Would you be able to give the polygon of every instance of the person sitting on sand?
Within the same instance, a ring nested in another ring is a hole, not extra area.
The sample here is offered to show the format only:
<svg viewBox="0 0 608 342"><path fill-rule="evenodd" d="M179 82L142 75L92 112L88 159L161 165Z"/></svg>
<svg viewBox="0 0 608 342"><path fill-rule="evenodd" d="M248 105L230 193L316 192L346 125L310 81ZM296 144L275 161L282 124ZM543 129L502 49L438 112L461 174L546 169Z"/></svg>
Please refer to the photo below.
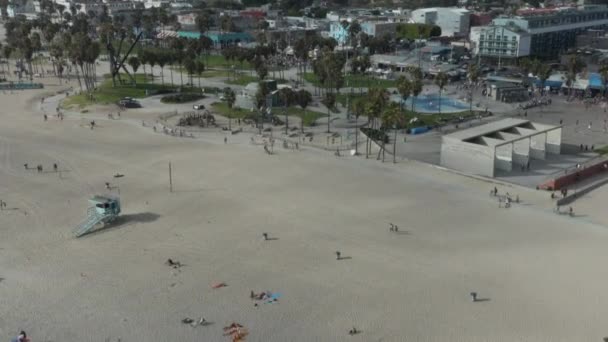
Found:
<svg viewBox="0 0 608 342"><path fill-rule="evenodd" d="M28 342L31 340L27 338L27 335L25 331L21 331L18 336L12 339L11 342Z"/></svg>
<svg viewBox="0 0 608 342"><path fill-rule="evenodd" d="M349 331L349 335L352 335L350 336L358 334L360 332L354 327L350 330Z"/></svg>
<svg viewBox="0 0 608 342"><path fill-rule="evenodd" d="M170 259L171 258L167 259L166 264L174 268L178 268L182 266L182 264L178 261L173 261L174 260Z"/></svg>

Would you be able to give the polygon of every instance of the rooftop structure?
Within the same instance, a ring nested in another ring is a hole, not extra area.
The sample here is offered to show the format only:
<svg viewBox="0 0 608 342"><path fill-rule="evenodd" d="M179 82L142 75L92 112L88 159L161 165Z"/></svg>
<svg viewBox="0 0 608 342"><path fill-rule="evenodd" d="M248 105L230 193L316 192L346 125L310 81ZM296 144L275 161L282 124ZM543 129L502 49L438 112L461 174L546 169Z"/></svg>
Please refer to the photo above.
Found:
<svg viewBox="0 0 608 342"><path fill-rule="evenodd" d="M496 170L511 171L514 166L526 167L531 159L545 160L547 154L559 154L561 150L561 126L554 126L536 123L520 119L510 118L455 132L442 137L441 156L441 165L473 174L494 177Z"/></svg>
<svg viewBox="0 0 608 342"><path fill-rule="evenodd" d="M425 8L412 11L411 18L416 23L436 25L440 27L442 31L442 36L465 36L469 33L470 19L470 13L468 10L461 8L446 8L439 7L435 8Z"/></svg>

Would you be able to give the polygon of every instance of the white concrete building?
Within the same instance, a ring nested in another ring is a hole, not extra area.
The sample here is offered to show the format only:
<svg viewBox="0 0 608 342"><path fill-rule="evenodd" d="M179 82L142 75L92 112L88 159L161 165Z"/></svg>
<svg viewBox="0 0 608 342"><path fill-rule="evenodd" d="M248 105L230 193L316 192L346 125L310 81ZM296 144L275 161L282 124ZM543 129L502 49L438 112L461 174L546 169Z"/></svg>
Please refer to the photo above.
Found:
<svg viewBox="0 0 608 342"><path fill-rule="evenodd" d="M417 23L435 25L439 26L442 31L442 36L465 36L469 34L470 20L470 12L463 8L446 8L438 7L436 8L432 8L418 9L411 12L411 18L413 22Z"/></svg>
<svg viewBox="0 0 608 342"><path fill-rule="evenodd" d="M497 170L511 172L514 166L528 166L531 159L544 160L548 154L561 154L561 126L554 126L536 123L520 119L510 118L498 121L448 134L442 137L441 154L441 165L450 168L472 174L493 177Z"/></svg>
<svg viewBox="0 0 608 342"><path fill-rule="evenodd" d="M531 35L516 27L492 26L485 26L483 27L475 27L471 28L470 39L472 46L473 53L477 55L481 53L481 56L488 57L514 58L530 56Z"/></svg>
<svg viewBox="0 0 608 342"><path fill-rule="evenodd" d="M523 10L518 11L519 15L510 17L504 16L493 19L490 26L482 28L477 32L472 30L470 40L476 42L482 57L512 57L531 56L547 58L556 58L562 51L575 46L577 35L590 29L608 29L608 7L604 5L587 5L589 6ZM513 39L517 40L517 45L513 44Z"/></svg>

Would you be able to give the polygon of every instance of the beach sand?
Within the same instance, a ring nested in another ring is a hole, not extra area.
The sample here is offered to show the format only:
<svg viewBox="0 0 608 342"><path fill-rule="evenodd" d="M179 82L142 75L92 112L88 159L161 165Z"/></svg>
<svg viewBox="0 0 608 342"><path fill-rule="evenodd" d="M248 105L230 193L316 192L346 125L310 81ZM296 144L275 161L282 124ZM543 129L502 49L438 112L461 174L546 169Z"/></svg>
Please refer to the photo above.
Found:
<svg viewBox="0 0 608 342"><path fill-rule="evenodd" d="M593 341L608 335L607 276L602 270L602 260L608 256L608 231L592 217L572 218L553 214L545 192L498 185L499 191L519 194L524 203L502 210L488 193L495 185L414 162L381 163L375 159L336 157L331 153L312 150L291 151L275 148L277 154L270 156L243 135L224 145L220 133L201 139L183 139L157 134L139 124L142 117L127 110L121 120L103 120L105 113L83 114L97 118L97 129L89 130L84 119L68 116L63 122L53 118L44 123L36 96L59 88L53 86L43 90L0 95L0 199L8 204L0 216L0 339L7 340L23 328L36 341L227 341L221 327L237 321L249 330L248 341ZM106 193L105 181L119 187L123 210L119 225L75 240L71 230L85 218L89 196ZM249 296L251 290L281 293L278 302L255 305ZM180 322L184 317L202 317L214 324L193 328ZM24 170L23 163L40 164L48 171L57 162L61 173ZM163 264L169 257L186 265L177 270ZM168 162L172 163L174 193L169 192ZM401 233L390 233L389 222L399 225ZM483 301L472 303L469 292L475 291ZM362 332L354 337L347 334L353 325ZM212 284L225 282L228 286L213 290ZM264 231L277 240L262 241ZM334 252L339 250L346 259L337 261ZM117 182L111 176L117 173L126 175Z"/></svg>

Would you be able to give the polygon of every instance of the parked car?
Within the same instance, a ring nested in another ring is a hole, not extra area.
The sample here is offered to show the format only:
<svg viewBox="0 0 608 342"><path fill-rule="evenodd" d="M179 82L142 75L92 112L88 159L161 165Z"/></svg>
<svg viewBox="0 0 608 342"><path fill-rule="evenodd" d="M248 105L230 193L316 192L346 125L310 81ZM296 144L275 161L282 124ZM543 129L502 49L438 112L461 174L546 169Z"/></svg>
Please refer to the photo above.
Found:
<svg viewBox="0 0 608 342"><path fill-rule="evenodd" d="M143 107L141 105L138 101L131 99L123 99L118 102L119 107L120 106L126 108L139 108Z"/></svg>
<svg viewBox="0 0 608 342"><path fill-rule="evenodd" d="M196 110L204 110L205 108L206 107L202 104L195 104L194 106L193 104L193 109Z"/></svg>

